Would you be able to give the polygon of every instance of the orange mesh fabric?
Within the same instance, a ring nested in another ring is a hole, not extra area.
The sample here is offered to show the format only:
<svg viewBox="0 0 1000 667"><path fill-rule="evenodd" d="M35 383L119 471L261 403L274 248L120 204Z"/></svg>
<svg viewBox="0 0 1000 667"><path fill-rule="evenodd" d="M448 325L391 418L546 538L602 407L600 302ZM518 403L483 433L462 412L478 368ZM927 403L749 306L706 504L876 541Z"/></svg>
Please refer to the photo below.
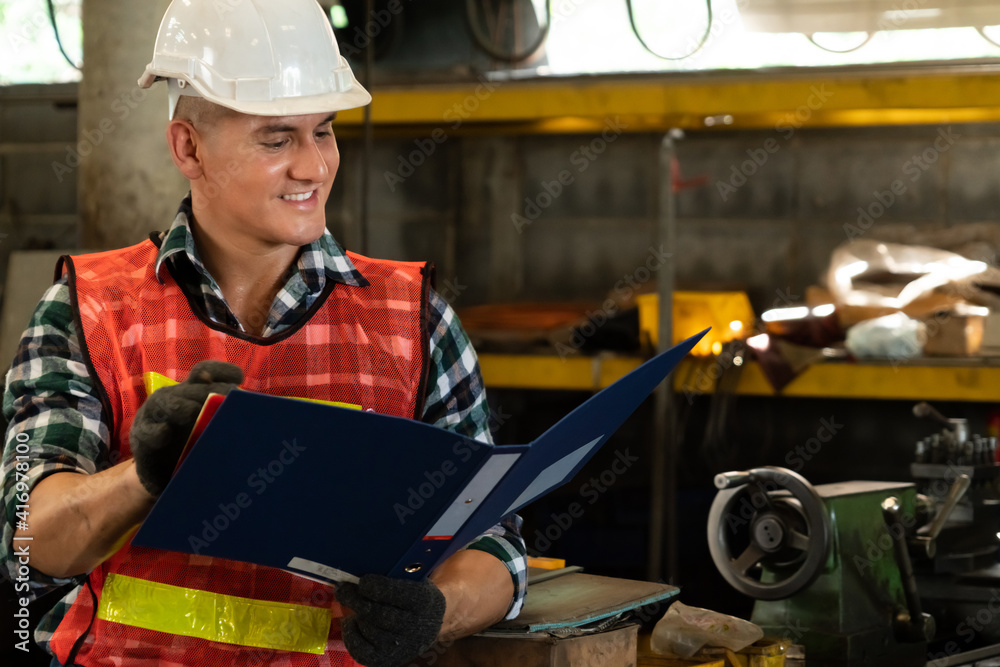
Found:
<svg viewBox="0 0 1000 667"><path fill-rule="evenodd" d="M424 264L377 260L349 255L370 286L356 287L331 282L300 325L266 339L240 334L200 318L166 269L160 285L152 272L157 249L149 240L131 248L65 259L82 341L107 414L112 416L112 462L130 458L128 433L135 414L145 397L142 374L151 371L182 381L199 360L215 359L237 364L245 371L244 389L276 395L341 401L386 414L412 418L421 414L428 343L424 334L428 272ZM279 570L233 561L126 546L89 575L94 596L85 586L51 641L58 657L65 663L78 638L87 635L73 661L83 666L123 664L227 666L231 665L354 666L340 639L339 609L332 588ZM94 595L99 599L105 579L110 572L176 586L248 598L332 609L334 617L324 655L246 647L160 632L95 618Z"/></svg>

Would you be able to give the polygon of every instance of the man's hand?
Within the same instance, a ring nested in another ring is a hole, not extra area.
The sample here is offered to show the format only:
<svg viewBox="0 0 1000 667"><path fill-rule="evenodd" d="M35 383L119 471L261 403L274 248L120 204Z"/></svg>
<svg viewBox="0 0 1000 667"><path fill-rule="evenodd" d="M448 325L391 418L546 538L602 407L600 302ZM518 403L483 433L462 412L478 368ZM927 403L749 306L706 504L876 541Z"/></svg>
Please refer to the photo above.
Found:
<svg viewBox="0 0 1000 667"><path fill-rule="evenodd" d="M343 640L350 654L355 660L368 667L397 667L417 657L432 646L440 630L446 607L445 597L432 581L414 582L371 574L361 577L358 584L346 583L337 585L337 598L340 603L354 611L354 615L346 617L342 624Z"/></svg>
<svg viewBox="0 0 1000 667"><path fill-rule="evenodd" d="M239 367L225 362L208 360L196 364L185 381L176 385L161 388L148 397L137 412L130 431L130 445L139 479L145 489L155 497L159 496L169 481L204 403L210 393L226 394L245 379Z"/></svg>

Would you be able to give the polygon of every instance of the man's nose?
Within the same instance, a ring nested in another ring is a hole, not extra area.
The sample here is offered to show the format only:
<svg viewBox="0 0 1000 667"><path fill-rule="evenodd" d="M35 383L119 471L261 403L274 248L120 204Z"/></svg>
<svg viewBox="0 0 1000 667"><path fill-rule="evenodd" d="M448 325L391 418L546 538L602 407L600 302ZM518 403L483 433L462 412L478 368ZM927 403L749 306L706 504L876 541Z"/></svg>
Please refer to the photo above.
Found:
<svg viewBox="0 0 1000 667"><path fill-rule="evenodd" d="M326 157L315 139L311 138L300 145L290 170L290 175L294 180L309 181L315 183L325 181L329 173L329 167Z"/></svg>

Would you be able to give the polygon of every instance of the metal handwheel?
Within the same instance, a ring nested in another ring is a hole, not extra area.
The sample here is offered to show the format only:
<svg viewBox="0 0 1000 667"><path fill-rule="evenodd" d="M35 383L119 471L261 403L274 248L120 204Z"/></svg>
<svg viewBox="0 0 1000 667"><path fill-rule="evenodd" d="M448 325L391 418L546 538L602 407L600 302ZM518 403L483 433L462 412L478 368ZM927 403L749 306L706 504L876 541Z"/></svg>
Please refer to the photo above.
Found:
<svg viewBox="0 0 1000 667"><path fill-rule="evenodd" d="M830 540L830 521L822 498L807 480L793 471L777 467L762 467L743 472L721 473L715 477L715 486L720 489L711 507L708 525L708 541L712 558L723 577L738 591L759 600L777 600L789 597L810 585L819 574L827 558ZM768 566L760 579L755 577L757 564Z"/></svg>

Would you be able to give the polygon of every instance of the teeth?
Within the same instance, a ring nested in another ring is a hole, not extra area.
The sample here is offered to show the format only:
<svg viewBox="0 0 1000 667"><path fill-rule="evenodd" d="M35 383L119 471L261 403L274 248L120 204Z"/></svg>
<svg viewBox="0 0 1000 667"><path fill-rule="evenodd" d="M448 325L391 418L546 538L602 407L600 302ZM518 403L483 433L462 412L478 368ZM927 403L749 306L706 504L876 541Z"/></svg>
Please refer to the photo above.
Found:
<svg viewBox="0 0 1000 667"><path fill-rule="evenodd" d="M287 195L282 195L281 198L287 201L303 201L309 199L313 193L313 191L309 191L311 192L301 194Z"/></svg>

